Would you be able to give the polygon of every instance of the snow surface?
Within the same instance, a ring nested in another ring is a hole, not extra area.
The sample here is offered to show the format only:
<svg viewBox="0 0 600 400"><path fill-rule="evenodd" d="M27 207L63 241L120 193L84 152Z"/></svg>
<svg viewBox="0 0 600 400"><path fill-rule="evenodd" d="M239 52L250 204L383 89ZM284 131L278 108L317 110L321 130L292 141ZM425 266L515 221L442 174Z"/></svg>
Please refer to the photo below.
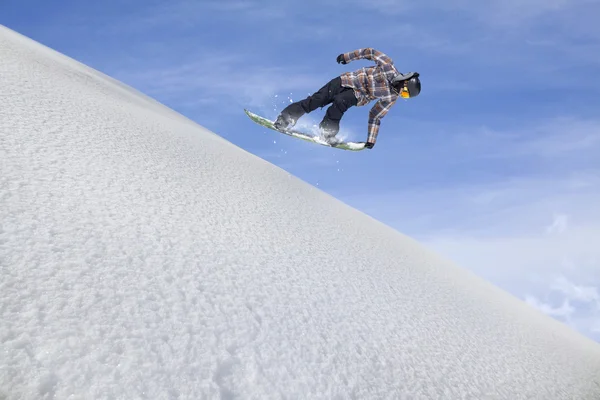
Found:
<svg viewBox="0 0 600 400"><path fill-rule="evenodd" d="M441 258L414 241L267 162L243 150L136 91L42 45L0 26L0 399L373 399L600 399L600 346L515 298Z"/></svg>

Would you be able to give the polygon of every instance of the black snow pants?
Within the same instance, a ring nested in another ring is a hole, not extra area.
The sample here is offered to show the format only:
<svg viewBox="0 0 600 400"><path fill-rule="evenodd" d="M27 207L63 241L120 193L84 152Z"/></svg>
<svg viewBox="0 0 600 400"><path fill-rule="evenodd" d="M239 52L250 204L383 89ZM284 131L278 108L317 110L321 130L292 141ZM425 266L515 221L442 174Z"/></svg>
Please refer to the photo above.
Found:
<svg viewBox="0 0 600 400"><path fill-rule="evenodd" d="M280 112L296 121L302 116L324 106L331 104L319 126L324 132L325 136L335 136L339 131L339 123L344 113L351 107L357 105L358 101L352 88L342 87L342 82L339 76L330 81L316 92L304 99L291 104Z"/></svg>

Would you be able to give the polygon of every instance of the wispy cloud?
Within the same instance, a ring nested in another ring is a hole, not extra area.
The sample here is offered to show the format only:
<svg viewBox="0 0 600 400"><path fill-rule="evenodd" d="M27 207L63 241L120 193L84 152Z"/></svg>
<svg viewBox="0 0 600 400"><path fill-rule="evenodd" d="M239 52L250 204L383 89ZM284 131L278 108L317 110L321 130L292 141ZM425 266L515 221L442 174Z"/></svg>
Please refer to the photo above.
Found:
<svg viewBox="0 0 600 400"><path fill-rule="evenodd" d="M290 100L284 94L301 91L304 95L323 85L314 74L303 72L294 73L281 67L273 66L246 65L242 68L237 66L243 63L243 54L221 53L217 51L210 51L209 56L205 57L201 54L195 59L178 66L160 67L149 66L134 73L125 71L115 74L122 79L131 83L152 95L167 99L175 99L180 102L211 102L221 104L224 113L235 104L237 113L240 106L258 106L260 111L269 111L278 110Z"/></svg>
<svg viewBox="0 0 600 400"><path fill-rule="evenodd" d="M529 295L525 297L525 301L531 306L536 308L546 314L550 316L557 317L560 319L566 319L573 314L575 310L569 303L567 299L558 307L553 306L545 303L537 299L536 297Z"/></svg>
<svg viewBox="0 0 600 400"><path fill-rule="evenodd" d="M545 313L558 319L593 338L600 340L600 296L599 294L600 286L582 285L575 284L562 275L558 275L545 292L540 293L539 298L529 294L525 296L525 301L529 304ZM597 285L600 281L593 282ZM557 303L561 303L560 307Z"/></svg>
<svg viewBox="0 0 600 400"><path fill-rule="evenodd" d="M570 89L592 85L598 90L600 86L586 78L586 74L574 74L574 69L597 68L600 63L600 29L595 16L600 14L600 3L593 0L556 0L552 1L534 0L496 0L484 2L469 0L409 2L391 2L387 0L377 0L369 2L355 1L354 6L377 14L383 20L377 34L363 34L375 43L379 43L379 35L383 34L392 38L386 45L397 45L389 50L402 53L406 49L410 49L407 54L413 64L426 57L445 57L446 76L455 77L461 81L477 81L481 88L504 86L522 79L548 87L565 87ZM419 67L429 72L430 64L424 64ZM462 68L463 76L457 75ZM436 81L434 86L441 84Z"/></svg>
<svg viewBox="0 0 600 400"><path fill-rule="evenodd" d="M577 117L560 116L556 117L545 118L540 121L519 121L518 127L508 125L502 129L493 129L486 126L474 132L470 130L460 132L455 136L457 145L473 152L473 157L482 157L511 158L544 159L550 162L556 161L556 157L572 157L576 155L580 160L582 156L597 154L600 149L600 120ZM600 164L595 157L589 161L599 168Z"/></svg>
<svg viewBox="0 0 600 400"><path fill-rule="evenodd" d="M483 2L475 0L455 0L451 1L433 0L428 0L417 3L408 1L376 0L365 2L361 0L353 0L352 4L356 7L360 7L374 11L384 15L394 16L421 13L439 12L446 13L461 13L474 19L489 28L505 29L509 27L530 29L537 20L548 16L561 17L561 22L571 24L573 15L580 15L579 11L587 11L597 9L598 3L593 0L494 0Z"/></svg>
<svg viewBox="0 0 600 400"><path fill-rule="evenodd" d="M252 24L280 19L286 16L285 8L275 2L261 1L223 1L205 0L201 2L190 0L170 0L143 4L128 12L110 19L102 28L109 34L121 35L131 33L150 33L154 30L166 28L166 32L173 33L187 29L194 29L199 24L210 24L215 15L222 21Z"/></svg>
<svg viewBox="0 0 600 400"><path fill-rule="evenodd" d="M600 311L600 297L598 288L591 286L577 285L567 279L563 276L559 276L552 285L550 289L559 292L571 301L589 303L593 305L596 310Z"/></svg>

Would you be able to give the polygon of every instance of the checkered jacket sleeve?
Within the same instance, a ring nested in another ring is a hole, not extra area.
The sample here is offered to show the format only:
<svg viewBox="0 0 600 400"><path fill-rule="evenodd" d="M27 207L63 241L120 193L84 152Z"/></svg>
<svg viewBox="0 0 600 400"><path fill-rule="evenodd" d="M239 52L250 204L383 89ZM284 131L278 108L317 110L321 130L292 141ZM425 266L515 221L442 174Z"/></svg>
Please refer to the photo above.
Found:
<svg viewBox="0 0 600 400"><path fill-rule="evenodd" d="M368 135L367 142L375 144L379 130L381 120L389 111L393 105L394 105L395 101L389 101L379 100L371 109L369 113L368 128Z"/></svg>
<svg viewBox="0 0 600 400"><path fill-rule="evenodd" d="M355 60L366 59L370 60L380 65L393 64L392 59L385 54L373 48L361 48L344 54L344 58L347 63L351 62Z"/></svg>

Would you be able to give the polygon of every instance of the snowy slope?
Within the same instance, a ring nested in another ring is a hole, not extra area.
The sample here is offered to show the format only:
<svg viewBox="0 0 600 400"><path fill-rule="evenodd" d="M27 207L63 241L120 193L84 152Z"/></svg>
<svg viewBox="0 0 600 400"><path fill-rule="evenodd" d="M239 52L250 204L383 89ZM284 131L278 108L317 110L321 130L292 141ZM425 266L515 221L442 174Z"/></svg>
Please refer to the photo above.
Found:
<svg viewBox="0 0 600 400"><path fill-rule="evenodd" d="M600 346L423 248L419 244L234 145L128 87L5 28L0 27L0 399L277 399L281 398L306 399L600 399Z"/></svg>

